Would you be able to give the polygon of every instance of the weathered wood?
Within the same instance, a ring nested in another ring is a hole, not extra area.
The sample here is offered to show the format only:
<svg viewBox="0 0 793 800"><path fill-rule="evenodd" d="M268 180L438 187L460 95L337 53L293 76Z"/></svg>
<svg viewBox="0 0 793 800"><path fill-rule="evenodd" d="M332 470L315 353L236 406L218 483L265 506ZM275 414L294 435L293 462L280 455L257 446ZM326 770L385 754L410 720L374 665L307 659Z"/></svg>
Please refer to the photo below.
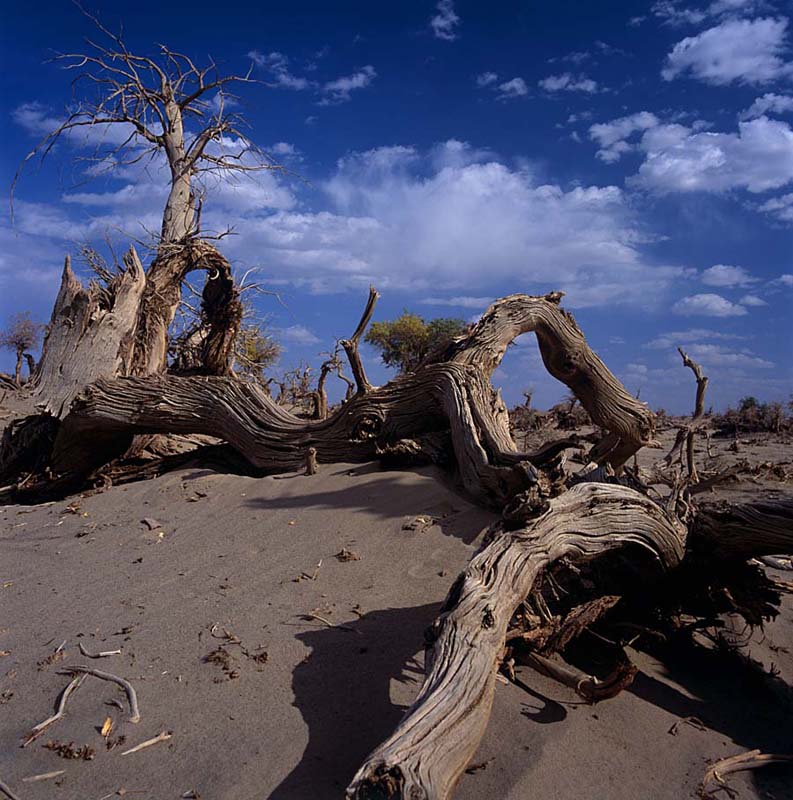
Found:
<svg viewBox="0 0 793 800"><path fill-rule="evenodd" d="M494 360L503 356L507 338L537 327L548 360L589 365L558 372L574 392L588 392L587 401L604 427L612 425L620 441L635 450L652 429L652 413L633 398L590 350L571 318L551 299L516 295L492 305L489 321L455 344L447 362L424 364L420 369L375 390L358 375L359 392L328 419L312 421L293 416L274 403L260 388L232 380L162 377L97 381L75 406L57 442L52 465L59 471L94 468L102 452L86 445L85 434L204 433L226 440L258 468L274 472L300 469L306 448L314 445L321 462L368 459L398 441L438 430L450 430L454 458L464 488L486 505L499 505L537 481L532 463L542 463L537 455L518 451L510 432L508 414L501 398L488 383ZM371 291L362 324L369 318L378 294ZM476 359L488 353L488 367L482 370ZM360 324L353 339L363 331ZM621 401L612 406L614 396Z"/></svg>
<svg viewBox="0 0 793 800"><path fill-rule="evenodd" d="M372 389L372 385L368 381L359 353L359 343L372 317L379 295L375 288L371 285L366 306L356 329L351 337L340 342L346 352L359 394L364 394Z"/></svg>
<svg viewBox="0 0 793 800"><path fill-rule="evenodd" d="M694 440L696 432L706 423L703 418L705 393L708 383L708 377L703 374L701 366L690 358L680 346L678 351L682 358L684 365L692 370L696 381L696 389L695 406L690 424L679 430L672 449L665 459L668 466L682 457L682 450L684 443L686 448L686 463L690 484L696 484L699 480L694 457Z"/></svg>
<svg viewBox="0 0 793 800"><path fill-rule="evenodd" d="M724 502L703 504L697 507L691 535L691 543L704 557L743 560L757 556L793 554L793 499L780 500L761 500L751 503L734 503Z"/></svg>
<svg viewBox="0 0 793 800"><path fill-rule="evenodd" d="M446 352L436 358L475 365L489 378L500 362L508 346L517 336L529 332L536 334L542 359L550 374L568 386L596 424L609 431L620 440L621 447L615 447L609 460L613 467L621 466L637 449L652 443L654 434L654 417L648 406L632 396L591 349L573 317L559 306L563 293L556 292L543 296L512 295L497 301L490 306L469 334L454 341Z"/></svg>
<svg viewBox="0 0 793 800"><path fill-rule="evenodd" d="M163 245L147 271L145 290L141 297L138 311L133 356L128 374L143 376L162 373L166 365L168 345L168 331L180 302L182 283L188 274L194 271L206 271L208 278L202 297L202 321L205 331L202 339L200 371L204 374L229 375L233 359L233 348L242 318L242 305L235 287L229 262L211 243L197 239L191 239L182 244Z"/></svg>
<svg viewBox="0 0 793 800"><path fill-rule="evenodd" d="M132 247L124 257L125 270L113 277L105 287L92 281L86 289L72 272L70 259L67 255L58 294L37 371L31 383L32 393L42 411L58 418L65 416L75 396L87 385L100 378L111 378L128 372L132 356L139 304L146 285L146 277L136 252Z"/></svg>
<svg viewBox="0 0 793 800"><path fill-rule="evenodd" d="M492 702L496 669L503 649L507 627L516 608L531 591L540 575L553 563L564 557L577 562L593 559L609 551L628 546L637 546L653 554L660 569L677 566L683 556L686 532L677 520L668 518L657 505L639 493L621 486L587 483L577 485L550 502L548 510L524 528L516 531L500 531L472 560L454 584L432 635L435 640L426 656L426 676L418 696L393 734L368 757L347 789L347 797L362 800L378 798L410 798L414 800L442 800L449 797L484 733Z"/></svg>

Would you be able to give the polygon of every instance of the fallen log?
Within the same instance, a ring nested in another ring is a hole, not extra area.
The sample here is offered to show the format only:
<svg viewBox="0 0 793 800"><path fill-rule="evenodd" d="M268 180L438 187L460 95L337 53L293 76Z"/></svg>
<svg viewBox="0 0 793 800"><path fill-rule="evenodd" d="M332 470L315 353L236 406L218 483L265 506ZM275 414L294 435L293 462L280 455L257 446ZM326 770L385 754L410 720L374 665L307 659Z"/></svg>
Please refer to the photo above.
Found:
<svg viewBox="0 0 793 800"><path fill-rule="evenodd" d="M686 530L645 496L624 487L583 482L551 501L546 512L518 531L501 531L475 556L453 586L432 634L435 640L426 656L425 679L417 698L393 734L368 757L351 782L346 797L361 800L380 798L442 799L450 796L485 731L492 703L496 671L510 620L517 606L530 594L537 580L550 565L565 557L584 562L619 547L637 546L651 552L661 569L675 567L683 558Z"/></svg>

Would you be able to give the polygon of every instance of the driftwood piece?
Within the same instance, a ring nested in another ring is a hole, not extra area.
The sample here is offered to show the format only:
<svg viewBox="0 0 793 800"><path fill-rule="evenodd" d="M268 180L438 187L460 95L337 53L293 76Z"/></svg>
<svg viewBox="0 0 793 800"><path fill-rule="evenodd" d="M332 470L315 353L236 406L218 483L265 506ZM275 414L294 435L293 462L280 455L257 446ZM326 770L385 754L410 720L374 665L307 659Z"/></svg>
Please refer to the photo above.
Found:
<svg viewBox="0 0 793 800"><path fill-rule="evenodd" d="M68 700L72 693L77 690L85 679L86 675L82 674L74 677L64 689L59 696L55 713L42 722L34 726L30 733L22 743L22 747L26 747L43 733L45 729L63 717Z"/></svg>
<svg viewBox="0 0 793 800"><path fill-rule="evenodd" d="M691 421L688 425L679 430L672 449L665 459L668 466L682 457L682 450L684 443L686 450L686 463L690 483L695 485L699 481L694 458L694 439L697 432L706 422L703 418L705 393L708 383L708 377L703 374L701 366L690 358L682 348L678 346L678 351L682 358L684 365L692 370L696 381L696 390L695 405Z"/></svg>
<svg viewBox="0 0 793 800"><path fill-rule="evenodd" d="M629 545L641 547L653 555L661 568L677 566L684 553L685 530L645 496L621 486L583 482L550 502L548 510L522 530L501 532L474 557L452 588L434 630L435 640L426 657L426 677L417 698L393 734L368 757L351 782L346 796L360 800L388 797L444 799L449 797L482 737L491 708L497 666L511 616L550 564L564 557L579 561L590 560L608 551Z"/></svg>
<svg viewBox="0 0 793 800"><path fill-rule="evenodd" d="M136 691L130 682L113 674L82 665L72 665L58 671L61 674L73 674L90 675L106 681L115 683L124 689L126 693L130 707L130 713L129 722L134 723L138 723L141 719Z"/></svg>
<svg viewBox="0 0 793 800"><path fill-rule="evenodd" d="M621 465L636 450L653 442L654 418L648 406L632 396L591 349L571 314L559 307L563 293L556 292L543 296L511 295L492 303L468 335L455 340L444 355L450 361L475 365L488 379L500 362L508 346L517 336L529 332L536 333L543 362L551 375L567 385L589 414L593 422L617 436L623 445L610 461L614 467Z"/></svg>
<svg viewBox="0 0 793 800"><path fill-rule="evenodd" d="M766 754L756 749L741 754L721 759L710 765L706 771L699 790L700 797L709 798L714 796L708 793L707 788L710 783L715 782L724 788L729 789L722 776L735 772L756 769L777 764L793 765L793 754ZM729 792L732 797L734 792Z"/></svg>

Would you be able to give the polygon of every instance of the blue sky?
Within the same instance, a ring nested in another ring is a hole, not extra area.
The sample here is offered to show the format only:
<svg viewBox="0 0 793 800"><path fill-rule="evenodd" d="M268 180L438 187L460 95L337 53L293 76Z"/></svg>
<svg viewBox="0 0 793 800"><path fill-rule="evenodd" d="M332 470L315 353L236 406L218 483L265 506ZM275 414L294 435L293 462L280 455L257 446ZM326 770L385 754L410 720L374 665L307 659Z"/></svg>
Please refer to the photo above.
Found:
<svg viewBox="0 0 793 800"><path fill-rule="evenodd" d="M382 292L376 318L391 318L406 308L424 315L475 318L493 298L514 292L541 293L560 288L592 345L621 379L651 404L684 413L692 405L694 383L675 352L679 343L707 368L710 401L719 408L749 393L765 399L787 399L793 388L793 3L758 0L717 0L700 3L462 2L309 2L237 4L227 13L200 0L127 4L92 2L109 28L123 27L128 46L151 55L160 41L201 61L210 55L229 72L244 72L251 63L260 82L237 89L239 107L250 123L249 137L293 171L292 177L261 173L232 185L210 187L203 218L209 229L236 228L221 245L240 272L256 266L258 279L283 297L256 300L285 345L280 368L311 362L356 324L370 282ZM42 166L27 167L17 191L13 223L6 204L0 214L0 320L21 309L47 321L65 253L109 236L118 248L159 223L166 177L157 163L88 179L83 140L62 141ZM19 163L72 99L71 74L46 61L54 51L80 50L91 25L67 0L28 5L4 2L2 38L2 186L9 187ZM512 347L496 377L511 404L530 386L540 406L556 402L566 389L544 373L531 336ZM375 383L390 375L369 350L364 358Z"/></svg>

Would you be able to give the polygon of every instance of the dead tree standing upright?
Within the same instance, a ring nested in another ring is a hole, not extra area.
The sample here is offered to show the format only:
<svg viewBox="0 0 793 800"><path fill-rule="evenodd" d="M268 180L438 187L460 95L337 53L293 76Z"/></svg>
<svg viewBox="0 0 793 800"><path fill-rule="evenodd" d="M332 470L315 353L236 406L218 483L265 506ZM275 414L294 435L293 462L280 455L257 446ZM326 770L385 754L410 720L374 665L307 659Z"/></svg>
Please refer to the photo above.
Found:
<svg viewBox="0 0 793 800"><path fill-rule="evenodd" d="M235 334L241 313L228 262L210 243L199 239L203 189L200 175L208 172L227 179L244 173L281 168L241 133L242 117L228 108L228 85L254 82L250 74L221 76L214 62L199 68L190 57L160 45L157 58L132 53L120 36L111 32L99 19L83 11L100 32L104 43L87 40L87 51L58 54L54 60L79 73L74 85L89 84L92 88L56 129L46 136L26 158L24 163L38 155L44 158L60 138L67 134L73 139L83 130L88 145L97 128L104 133L94 152L94 160L108 164L129 165L164 157L169 170L169 189L154 259L147 270L131 332L134 345L127 365L129 374L145 375L163 371L166 364L168 330L178 306L183 278L192 270L204 269L214 284L204 294L208 338L212 337L212 314L220 315L226 329L220 341L226 345L229 325ZM229 352L224 352L225 368L216 341L204 347L207 354L214 354L215 363L207 364L207 372L221 373L230 369ZM111 126L124 132L120 143L104 144L106 132Z"/></svg>

